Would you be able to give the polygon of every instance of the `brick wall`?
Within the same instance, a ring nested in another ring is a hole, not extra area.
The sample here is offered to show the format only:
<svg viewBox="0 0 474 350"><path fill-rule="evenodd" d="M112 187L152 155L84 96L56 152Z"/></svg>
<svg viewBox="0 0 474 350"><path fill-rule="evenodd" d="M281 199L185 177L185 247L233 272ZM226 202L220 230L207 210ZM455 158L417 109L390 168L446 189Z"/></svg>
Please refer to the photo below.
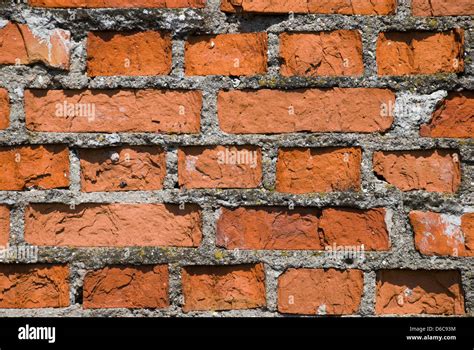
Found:
<svg viewBox="0 0 474 350"><path fill-rule="evenodd" d="M0 315L50 316L54 315L117 316L208 315L250 316L309 315L474 315L474 38L472 1L422 0L332 0L328 1L206 0L4 0L0 5L0 245L4 247L0 260Z"/></svg>

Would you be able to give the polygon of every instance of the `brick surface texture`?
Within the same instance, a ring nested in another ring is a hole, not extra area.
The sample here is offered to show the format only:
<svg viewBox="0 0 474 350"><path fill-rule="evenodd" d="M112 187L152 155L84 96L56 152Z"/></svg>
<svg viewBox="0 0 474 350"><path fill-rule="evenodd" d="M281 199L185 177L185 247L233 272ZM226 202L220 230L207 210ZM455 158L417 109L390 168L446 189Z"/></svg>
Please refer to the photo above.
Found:
<svg viewBox="0 0 474 350"><path fill-rule="evenodd" d="M167 316L296 317L437 315L442 316L474 316L474 2L470 0L27 0L0 2L0 262L0 312L2 316L71 316L128 317Z"/></svg>

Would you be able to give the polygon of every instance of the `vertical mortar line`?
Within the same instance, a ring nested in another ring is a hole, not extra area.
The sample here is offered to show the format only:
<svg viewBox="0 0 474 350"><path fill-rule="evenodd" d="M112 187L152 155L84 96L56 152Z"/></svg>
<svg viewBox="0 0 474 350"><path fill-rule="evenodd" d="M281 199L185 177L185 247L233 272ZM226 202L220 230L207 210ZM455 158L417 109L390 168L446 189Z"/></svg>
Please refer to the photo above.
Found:
<svg viewBox="0 0 474 350"><path fill-rule="evenodd" d="M80 196L81 192L81 170L79 152L79 148L69 148L70 173L70 191L72 195L72 198Z"/></svg>
<svg viewBox="0 0 474 350"><path fill-rule="evenodd" d="M364 279L363 294L359 310L359 315L364 316L375 315L375 310L376 288L376 271L364 271L363 275Z"/></svg>
<svg viewBox="0 0 474 350"><path fill-rule="evenodd" d="M166 176L164 180L163 190L171 190L175 189L178 184L178 148L170 145L162 148L165 153L166 165Z"/></svg>
<svg viewBox="0 0 474 350"><path fill-rule="evenodd" d="M262 148L262 158L263 176L262 183L265 190L271 191L275 189L276 185L276 166L278 154L278 146L270 143L265 143Z"/></svg>
<svg viewBox="0 0 474 350"><path fill-rule="evenodd" d="M185 40L174 37L172 40L172 68L171 72L168 76L182 78L185 76L185 64L184 60L185 54Z"/></svg>
<svg viewBox="0 0 474 350"><path fill-rule="evenodd" d="M184 297L182 291L181 271L182 267L181 265L174 263L168 263L169 275L169 300L170 304L169 308L174 309L178 315L182 314L181 308L184 303Z"/></svg>
<svg viewBox="0 0 474 350"><path fill-rule="evenodd" d="M267 56L268 61L267 62L268 66L267 73L270 76L274 77L278 77L280 73L280 55L279 51L280 43L279 33L268 32L268 47L267 52L268 58Z"/></svg>
<svg viewBox="0 0 474 350"><path fill-rule="evenodd" d="M208 137L212 135L222 135L223 132L220 130L218 118L218 94L220 90L220 87L207 86L204 83L202 90L203 97L203 101L201 117L201 137Z"/></svg>
<svg viewBox="0 0 474 350"><path fill-rule="evenodd" d="M397 9L396 13L395 20L404 21L408 20L410 16L412 16L411 6L412 4L412 0L397 0Z"/></svg>
<svg viewBox="0 0 474 350"><path fill-rule="evenodd" d="M20 202L10 207L10 236L9 243L11 246L15 246L25 244L24 233L25 222L24 217L27 204L22 199Z"/></svg>
<svg viewBox="0 0 474 350"><path fill-rule="evenodd" d="M373 25L380 22L375 19L370 19L370 17L367 21L367 25L362 28L357 28L361 33L363 45L363 49L364 75L363 79L378 79L376 57L376 51L378 36L381 31L380 27Z"/></svg>
<svg viewBox="0 0 474 350"><path fill-rule="evenodd" d="M218 249L216 245L216 225L220 214L221 208L213 208L212 205L214 203L207 203L209 204L202 208L202 230L203 236L201 244L199 248L205 255L206 252L213 253ZM213 258L211 255L209 258Z"/></svg>
<svg viewBox="0 0 474 350"><path fill-rule="evenodd" d="M278 278L281 272L276 270L269 264L265 262L265 281L266 293L267 307L268 311L273 312L278 312Z"/></svg>

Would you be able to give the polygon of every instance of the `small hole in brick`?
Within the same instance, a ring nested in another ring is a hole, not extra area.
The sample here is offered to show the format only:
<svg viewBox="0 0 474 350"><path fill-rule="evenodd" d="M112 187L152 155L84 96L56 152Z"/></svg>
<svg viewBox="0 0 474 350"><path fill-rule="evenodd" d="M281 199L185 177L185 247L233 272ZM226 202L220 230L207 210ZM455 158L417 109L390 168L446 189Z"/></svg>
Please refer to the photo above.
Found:
<svg viewBox="0 0 474 350"><path fill-rule="evenodd" d="M120 188L125 188L127 185L127 183L123 181L119 183L121 184L120 185L119 184Z"/></svg>

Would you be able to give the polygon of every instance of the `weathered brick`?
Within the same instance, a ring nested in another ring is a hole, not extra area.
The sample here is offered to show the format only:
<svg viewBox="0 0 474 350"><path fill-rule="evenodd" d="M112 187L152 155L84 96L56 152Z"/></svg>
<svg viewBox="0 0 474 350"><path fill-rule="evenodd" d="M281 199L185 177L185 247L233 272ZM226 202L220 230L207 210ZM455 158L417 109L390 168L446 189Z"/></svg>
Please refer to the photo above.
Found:
<svg viewBox="0 0 474 350"><path fill-rule="evenodd" d="M107 133L120 132L139 132L188 133L198 133L200 129L200 116L202 105L202 94L197 91L170 91L145 89L147 90L25 90L25 104L26 124L28 129L33 131L62 132L103 132Z"/></svg>
<svg viewBox="0 0 474 350"><path fill-rule="evenodd" d="M299 194L315 192L354 191L360 190L361 180L361 165L362 151L358 148L324 148L320 149L312 148L289 148L287 149L280 149L278 155L276 179L276 190L280 192Z"/></svg>
<svg viewBox="0 0 474 350"><path fill-rule="evenodd" d="M267 70L267 33L244 33L242 34L224 34L212 36L204 36L192 37L186 42L185 49L185 67L186 75L224 75L239 76L265 74Z"/></svg>
<svg viewBox="0 0 474 350"><path fill-rule="evenodd" d="M4 205L0 205L0 246L2 247L6 247L9 241L10 235L10 209L8 206Z"/></svg>
<svg viewBox="0 0 474 350"><path fill-rule="evenodd" d="M78 7L85 8L189 8L202 8L205 6L206 0L28 0L28 3L32 6L40 7L63 8L74 8Z"/></svg>
<svg viewBox="0 0 474 350"><path fill-rule="evenodd" d="M359 31L351 30L338 30L331 32L307 33L284 33L280 35L280 55L282 60L281 75L286 76L361 76L364 72L364 66L362 54L362 39Z"/></svg>
<svg viewBox="0 0 474 350"><path fill-rule="evenodd" d="M253 265L221 266L190 266L183 268L181 272L184 300L183 310L186 312L204 310L224 310L247 309L263 307L266 305L265 276L264 267L263 263Z"/></svg>
<svg viewBox="0 0 474 350"><path fill-rule="evenodd" d="M10 190L14 191L25 190L31 188L45 189L64 188L69 187L69 153L68 148L62 145L32 145L34 146L0 147L0 190Z"/></svg>
<svg viewBox="0 0 474 350"><path fill-rule="evenodd" d="M420 135L426 137L468 138L474 138L474 91L467 91L463 92L453 92L449 94L447 98L443 99L438 105L429 123L422 125L420 131Z"/></svg>
<svg viewBox="0 0 474 350"><path fill-rule="evenodd" d="M107 247L153 246L197 247L201 241L201 217L199 209L194 205L187 205L185 209L180 209L174 205L152 204L85 204L77 205L72 210L70 206L60 204L32 204L26 209L25 218L25 240L31 244L41 246Z"/></svg>
<svg viewBox="0 0 474 350"><path fill-rule="evenodd" d="M57 308L69 306L69 267L60 265L0 265L0 308Z"/></svg>
<svg viewBox="0 0 474 350"><path fill-rule="evenodd" d="M217 224L217 245L229 249L288 250L324 250L326 246L349 246L354 247L364 245L364 250L389 250L389 236L385 221L385 209L379 208L364 210L337 208L329 208L322 210L322 216L317 208L296 208L292 210L282 207L241 207L234 209L222 208Z"/></svg>
<svg viewBox="0 0 474 350"><path fill-rule="evenodd" d="M363 292L363 275L362 271L356 270L349 270L343 271L332 269L290 269L279 277L278 282L278 308L279 312L287 314L322 315L335 315L354 314L358 312Z"/></svg>
<svg viewBox="0 0 474 350"><path fill-rule="evenodd" d="M233 209L222 208L221 212L217 225L217 245L229 249L261 249L271 250L275 249L316 250L321 250L322 248L318 234L318 223L319 221L317 209L307 208L296 208L291 211L287 208L278 207L274 208L264 207L249 207Z"/></svg>
<svg viewBox="0 0 474 350"><path fill-rule="evenodd" d="M227 91L221 91L218 96L218 115L220 127L224 132L234 134L253 134L260 133L264 134L306 132L357 132L366 133L387 131L393 123L393 114L385 112L395 103L395 95L392 91L384 89L349 88L335 88L331 89L315 89L284 91L266 89L253 91L248 90L244 91L237 90Z"/></svg>
<svg viewBox="0 0 474 350"><path fill-rule="evenodd" d="M464 16L474 15L474 2L471 0L454 0L456 1L448 0L412 0L412 7L413 15L418 16L459 16L466 15Z"/></svg>
<svg viewBox="0 0 474 350"><path fill-rule="evenodd" d="M162 33L155 31L133 32L92 32L88 34L87 45L87 72L90 77L101 76L137 76L166 75L170 73L172 67L171 38L169 34Z"/></svg>
<svg viewBox="0 0 474 350"><path fill-rule="evenodd" d="M377 314L409 314L418 315L422 314L451 315L460 315L465 313L464 308L464 296L462 288L460 272L456 271L435 271L413 270L383 270L377 272L376 301L376 305L375 309Z"/></svg>
<svg viewBox="0 0 474 350"><path fill-rule="evenodd" d="M62 69L68 69L69 65L71 44L70 37L70 32L62 29L43 29L33 32L28 25L8 22L3 27L0 23L0 64L11 65L15 64L26 65L37 63L42 63L50 67Z"/></svg>
<svg viewBox="0 0 474 350"><path fill-rule="evenodd" d="M0 88L0 130L8 128L10 123L9 121L10 119L10 112L9 97L8 92L6 89Z"/></svg>
<svg viewBox="0 0 474 350"><path fill-rule="evenodd" d="M426 255L457 256L474 256L474 213L470 213L459 216L433 212L413 211L409 214L415 237L415 245L418 251Z"/></svg>
<svg viewBox="0 0 474 350"><path fill-rule="evenodd" d="M427 74L450 73L464 72L464 32L461 28L443 32L389 32L379 34L377 45L377 63L379 75L408 75Z"/></svg>
<svg viewBox="0 0 474 350"><path fill-rule="evenodd" d="M178 154L178 169L179 185L184 188L190 189L195 188L255 188L259 186L262 180L262 157L260 148L249 146L242 147L226 146L217 146L215 147L187 147L179 149Z"/></svg>
<svg viewBox="0 0 474 350"><path fill-rule="evenodd" d="M339 14L350 15L388 15L394 13L397 5L396 0L379 0L375 1L367 0L327 0L323 1L317 0L294 0L290 1L286 0L222 0L221 5L222 11L234 13L237 12L260 13L287 13L291 12L296 13Z"/></svg>
<svg viewBox="0 0 474 350"><path fill-rule="evenodd" d="M324 245L349 246L360 246L364 245L364 250L388 250L390 246L389 234L385 220L386 212L385 208L376 208L368 210L341 208L329 208L324 210L319 222L320 236Z"/></svg>
<svg viewBox="0 0 474 350"><path fill-rule="evenodd" d="M433 192L448 192L453 193L457 191L461 182L461 172L459 159L459 155L453 151L449 150L419 150L413 151L374 152L373 163L374 171L379 177L403 191L422 190Z"/></svg>
<svg viewBox="0 0 474 350"><path fill-rule="evenodd" d="M158 147L136 146L138 147L129 147L117 148L113 147L97 149L83 149L79 150L79 154L81 167L81 187L82 191L89 192L108 191L157 190L163 189L163 182L166 175L166 156L162 149Z"/></svg>
<svg viewBox="0 0 474 350"><path fill-rule="evenodd" d="M88 272L84 277L83 298L83 305L85 309L96 308L165 308L169 306L169 301L168 292L169 286L168 265L157 265L155 266L114 266L106 267L102 269Z"/></svg>

